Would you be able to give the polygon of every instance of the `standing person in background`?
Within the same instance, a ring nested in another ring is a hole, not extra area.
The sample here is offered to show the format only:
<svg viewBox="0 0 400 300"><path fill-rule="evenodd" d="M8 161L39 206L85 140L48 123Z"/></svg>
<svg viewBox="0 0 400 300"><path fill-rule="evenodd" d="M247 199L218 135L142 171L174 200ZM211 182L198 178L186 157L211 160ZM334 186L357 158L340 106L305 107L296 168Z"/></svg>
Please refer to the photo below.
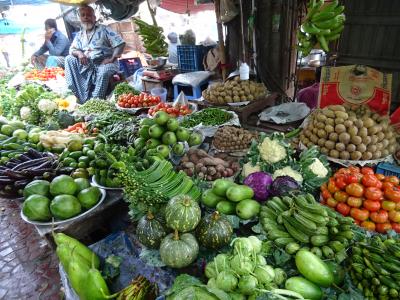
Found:
<svg viewBox="0 0 400 300"><path fill-rule="evenodd" d="M178 57L177 52L178 38L177 34L174 32L170 32L167 37L169 41L168 50L168 55L169 53L168 60L171 64L178 64Z"/></svg>
<svg viewBox="0 0 400 300"><path fill-rule="evenodd" d="M94 9L88 5L80 6L79 12L82 29L76 36L71 46L70 53L66 58L65 65L65 75L68 86L79 100L81 104L91 98L98 98L105 99L110 78L119 70L118 59L123 52L125 45L125 41L119 35L109 28L103 25L97 24Z"/></svg>
<svg viewBox="0 0 400 300"><path fill-rule="evenodd" d="M69 52L70 43L67 37L57 29L57 25L56 20L52 19L47 19L45 22L45 41L41 48L33 54L31 58L31 62L36 68L41 69L45 67L64 67L64 61ZM50 55L44 55L47 51Z"/></svg>
<svg viewBox="0 0 400 300"><path fill-rule="evenodd" d="M297 95L297 101L305 103L311 110L316 108L318 104L319 88L320 84L321 72L321 67L317 67L315 72L316 82L312 85L303 89L300 90Z"/></svg>

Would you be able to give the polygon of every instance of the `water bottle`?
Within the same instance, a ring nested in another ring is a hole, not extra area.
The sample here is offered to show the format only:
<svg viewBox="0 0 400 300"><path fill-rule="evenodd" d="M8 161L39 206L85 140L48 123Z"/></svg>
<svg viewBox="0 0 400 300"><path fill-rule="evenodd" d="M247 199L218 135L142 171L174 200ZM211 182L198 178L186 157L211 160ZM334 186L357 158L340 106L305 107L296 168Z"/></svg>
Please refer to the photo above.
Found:
<svg viewBox="0 0 400 300"><path fill-rule="evenodd" d="M240 76L240 80L249 80L249 67L246 62L242 63L241 64L239 70Z"/></svg>

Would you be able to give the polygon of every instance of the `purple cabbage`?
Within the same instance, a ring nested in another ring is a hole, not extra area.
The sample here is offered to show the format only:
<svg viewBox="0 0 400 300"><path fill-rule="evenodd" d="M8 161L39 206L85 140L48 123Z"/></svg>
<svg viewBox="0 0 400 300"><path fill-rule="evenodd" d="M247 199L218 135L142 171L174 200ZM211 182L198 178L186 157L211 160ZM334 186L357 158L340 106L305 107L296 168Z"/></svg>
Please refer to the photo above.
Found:
<svg viewBox="0 0 400 300"><path fill-rule="evenodd" d="M284 195L294 190L298 190L300 186L296 180L289 176L278 176L273 182L270 188L270 195L273 196L279 196Z"/></svg>
<svg viewBox="0 0 400 300"><path fill-rule="evenodd" d="M269 188L273 181L272 177L270 174L263 172L255 172L246 177L244 181L244 184L250 187L251 187L254 192L254 198L259 201L266 201L269 196Z"/></svg>

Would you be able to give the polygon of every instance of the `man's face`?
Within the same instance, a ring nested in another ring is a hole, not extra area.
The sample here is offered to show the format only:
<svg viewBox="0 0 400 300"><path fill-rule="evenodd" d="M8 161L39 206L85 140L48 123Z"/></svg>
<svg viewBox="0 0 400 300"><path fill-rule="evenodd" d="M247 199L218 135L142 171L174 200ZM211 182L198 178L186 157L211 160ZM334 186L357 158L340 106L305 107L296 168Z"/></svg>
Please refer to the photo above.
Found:
<svg viewBox="0 0 400 300"><path fill-rule="evenodd" d="M89 30L93 29L94 26L96 21L96 18L93 10L89 8L84 8L86 7L79 9L80 14L80 18L81 22L82 25L85 30Z"/></svg>

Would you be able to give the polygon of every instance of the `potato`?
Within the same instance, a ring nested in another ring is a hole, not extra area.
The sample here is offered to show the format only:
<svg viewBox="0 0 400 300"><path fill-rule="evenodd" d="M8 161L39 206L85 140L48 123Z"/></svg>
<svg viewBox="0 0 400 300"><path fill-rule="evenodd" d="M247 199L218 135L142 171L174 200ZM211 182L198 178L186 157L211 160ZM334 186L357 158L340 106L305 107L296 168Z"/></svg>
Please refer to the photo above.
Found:
<svg viewBox="0 0 400 300"><path fill-rule="evenodd" d="M383 144L379 142L376 144L376 146L378 151L384 150L383 149Z"/></svg>
<svg viewBox="0 0 400 300"><path fill-rule="evenodd" d="M366 145L361 143L362 144L357 145L357 151L362 152L360 153L364 153L367 149L367 146Z"/></svg>
<svg viewBox="0 0 400 300"><path fill-rule="evenodd" d="M385 137L385 135L382 131L377 133L378 140L379 142L383 140Z"/></svg>
<svg viewBox="0 0 400 300"><path fill-rule="evenodd" d="M313 128L312 131L313 134L317 134L318 132L318 128Z"/></svg>
<svg viewBox="0 0 400 300"><path fill-rule="evenodd" d="M344 125L348 128L352 126L353 126L353 122L349 120L346 120L344 123Z"/></svg>
<svg viewBox="0 0 400 300"><path fill-rule="evenodd" d="M320 150L322 154L327 155L329 154L329 150L327 148L323 147L320 149Z"/></svg>
<svg viewBox="0 0 400 300"><path fill-rule="evenodd" d="M362 138L359 136L355 136L351 137L351 142L356 145L358 145L362 143Z"/></svg>
<svg viewBox="0 0 400 300"><path fill-rule="evenodd" d="M351 153L352 152L356 151L356 146L353 144L348 144L346 148L347 151Z"/></svg>
<svg viewBox="0 0 400 300"><path fill-rule="evenodd" d="M346 148L345 144L341 143L337 143L335 146L336 150L338 150L340 152L345 150Z"/></svg>
<svg viewBox="0 0 400 300"><path fill-rule="evenodd" d="M371 137L370 136L366 136L362 138L362 140L363 144L368 145L371 143Z"/></svg>
<svg viewBox="0 0 400 300"><path fill-rule="evenodd" d="M355 151L351 153L351 159L353 160L357 160L361 159L362 155L362 153L358 151Z"/></svg>
<svg viewBox="0 0 400 300"><path fill-rule="evenodd" d="M347 133L347 132L343 132L339 134L339 141L344 144L347 145L349 142L351 138L350 134Z"/></svg>
<svg viewBox="0 0 400 300"><path fill-rule="evenodd" d="M320 129L324 129L325 128L325 124L321 122L317 122L316 127Z"/></svg>
<svg viewBox="0 0 400 300"><path fill-rule="evenodd" d="M363 123L366 128L369 128L375 125L375 121L372 118L366 117L364 118L363 119Z"/></svg>
<svg viewBox="0 0 400 300"><path fill-rule="evenodd" d="M329 134L329 140L330 140L334 142L336 142L338 139L338 134L335 132L333 132Z"/></svg>
<svg viewBox="0 0 400 300"><path fill-rule="evenodd" d="M346 112L340 111L335 111L336 118L341 118L339 119L347 120L348 118L348 114Z"/></svg>
<svg viewBox="0 0 400 300"><path fill-rule="evenodd" d="M357 127L352 125L353 126L349 126L347 130L348 133L352 136L354 136L358 134L358 129Z"/></svg>
<svg viewBox="0 0 400 300"><path fill-rule="evenodd" d="M347 160L351 159L350 158L350 153L346 151L342 151L341 153L340 151L340 159Z"/></svg>
<svg viewBox="0 0 400 300"><path fill-rule="evenodd" d="M317 135L321 138L326 138L327 136L327 134L324 129L319 129Z"/></svg>
<svg viewBox="0 0 400 300"><path fill-rule="evenodd" d="M325 143L325 147L330 150L335 148L335 142L330 140L327 140Z"/></svg>
<svg viewBox="0 0 400 300"><path fill-rule="evenodd" d="M310 141L314 144L316 145L318 143L318 139L319 139L316 135L312 135L310 138Z"/></svg>
<svg viewBox="0 0 400 300"><path fill-rule="evenodd" d="M346 131L346 127L342 124L337 124L335 127L335 132L339 134Z"/></svg>
<svg viewBox="0 0 400 300"><path fill-rule="evenodd" d="M316 115L317 120L321 122L326 122L327 118L324 114L320 113Z"/></svg>
<svg viewBox="0 0 400 300"><path fill-rule="evenodd" d="M384 149L380 152L382 152L382 157L386 157L390 155L391 153L390 154L388 149Z"/></svg>
<svg viewBox="0 0 400 300"><path fill-rule="evenodd" d="M334 128L332 125L326 125L324 129L325 129L325 130L328 134L332 132L334 132L335 129Z"/></svg>
<svg viewBox="0 0 400 300"><path fill-rule="evenodd" d="M376 135L372 135L371 138L371 143L374 144L378 143L378 137Z"/></svg>
<svg viewBox="0 0 400 300"><path fill-rule="evenodd" d="M329 156L330 156L334 158L339 158L339 152L337 150L333 149L331 151L330 149Z"/></svg>
<svg viewBox="0 0 400 300"><path fill-rule="evenodd" d="M382 154L380 150L375 151L373 154L372 152L372 157L373 159L377 159L381 158Z"/></svg>
<svg viewBox="0 0 400 300"><path fill-rule="evenodd" d="M335 124L343 124L345 120L341 118L336 118L335 120Z"/></svg>
<svg viewBox="0 0 400 300"><path fill-rule="evenodd" d="M355 122L354 120L354 125L358 128L360 129L361 128L364 126L363 123L363 121L359 119L358 118Z"/></svg>
<svg viewBox="0 0 400 300"><path fill-rule="evenodd" d="M372 155L373 157L372 153L367 151L368 152L364 152L362 155L362 159L364 160L368 160L372 159Z"/></svg>
<svg viewBox="0 0 400 300"><path fill-rule="evenodd" d="M334 112L328 108L326 106L323 110L322 108L322 112L326 117L330 118L334 118L336 117Z"/></svg>
<svg viewBox="0 0 400 300"><path fill-rule="evenodd" d="M345 112L346 110L344 106L342 105L330 105L329 108L331 110L335 112L335 113L338 112Z"/></svg>
<svg viewBox="0 0 400 300"><path fill-rule="evenodd" d="M389 140L385 139L383 139L382 142L383 147L386 149L389 145Z"/></svg>
<svg viewBox="0 0 400 300"><path fill-rule="evenodd" d="M324 138L320 138L318 141L318 145L321 147L323 147L325 145L326 139Z"/></svg>
<svg viewBox="0 0 400 300"><path fill-rule="evenodd" d="M385 137L388 139L392 138L394 134L393 135L393 131L390 129L386 131L388 132L385 133Z"/></svg>
<svg viewBox="0 0 400 300"><path fill-rule="evenodd" d="M335 120L331 118L327 118L326 123L328 125L334 126L335 124Z"/></svg>
<svg viewBox="0 0 400 300"><path fill-rule="evenodd" d="M367 150L372 153L373 153L378 150L377 149L377 148L375 144L371 144L367 146Z"/></svg>
<svg viewBox="0 0 400 300"><path fill-rule="evenodd" d="M380 119L380 115L376 113L373 113L371 117L372 117L373 121L374 119L375 121Z"/></svg>
<svg viewBox="0 0 400 300"><path fill-rule="evenodd" d="M361 137L365 137L368 136L368 129L364 127L360 128L359 129L358 135Z"/></svg>
<svg viewBox="0 0 400 300"><path fill-rule="evenodd" d="M396 145L390 144L389 145L387 148L387 149L391 155L392 154L394 153L396 149Z"/></svg>
<svg viewBox="0 0 400 300"><path fill-rule="evenodd" d="M369 127L368 130L368 134L370 135L374 135L378 133L378 127L376 126L371 126L373 127Z"/></svg>
<svg viewBox="0 0 400 300"><path fill-rule="evenodd" d="M395 145L397 142L396 141L396 137L393 136L393 137L389 139L389 141L391 145Z"/></svg>

